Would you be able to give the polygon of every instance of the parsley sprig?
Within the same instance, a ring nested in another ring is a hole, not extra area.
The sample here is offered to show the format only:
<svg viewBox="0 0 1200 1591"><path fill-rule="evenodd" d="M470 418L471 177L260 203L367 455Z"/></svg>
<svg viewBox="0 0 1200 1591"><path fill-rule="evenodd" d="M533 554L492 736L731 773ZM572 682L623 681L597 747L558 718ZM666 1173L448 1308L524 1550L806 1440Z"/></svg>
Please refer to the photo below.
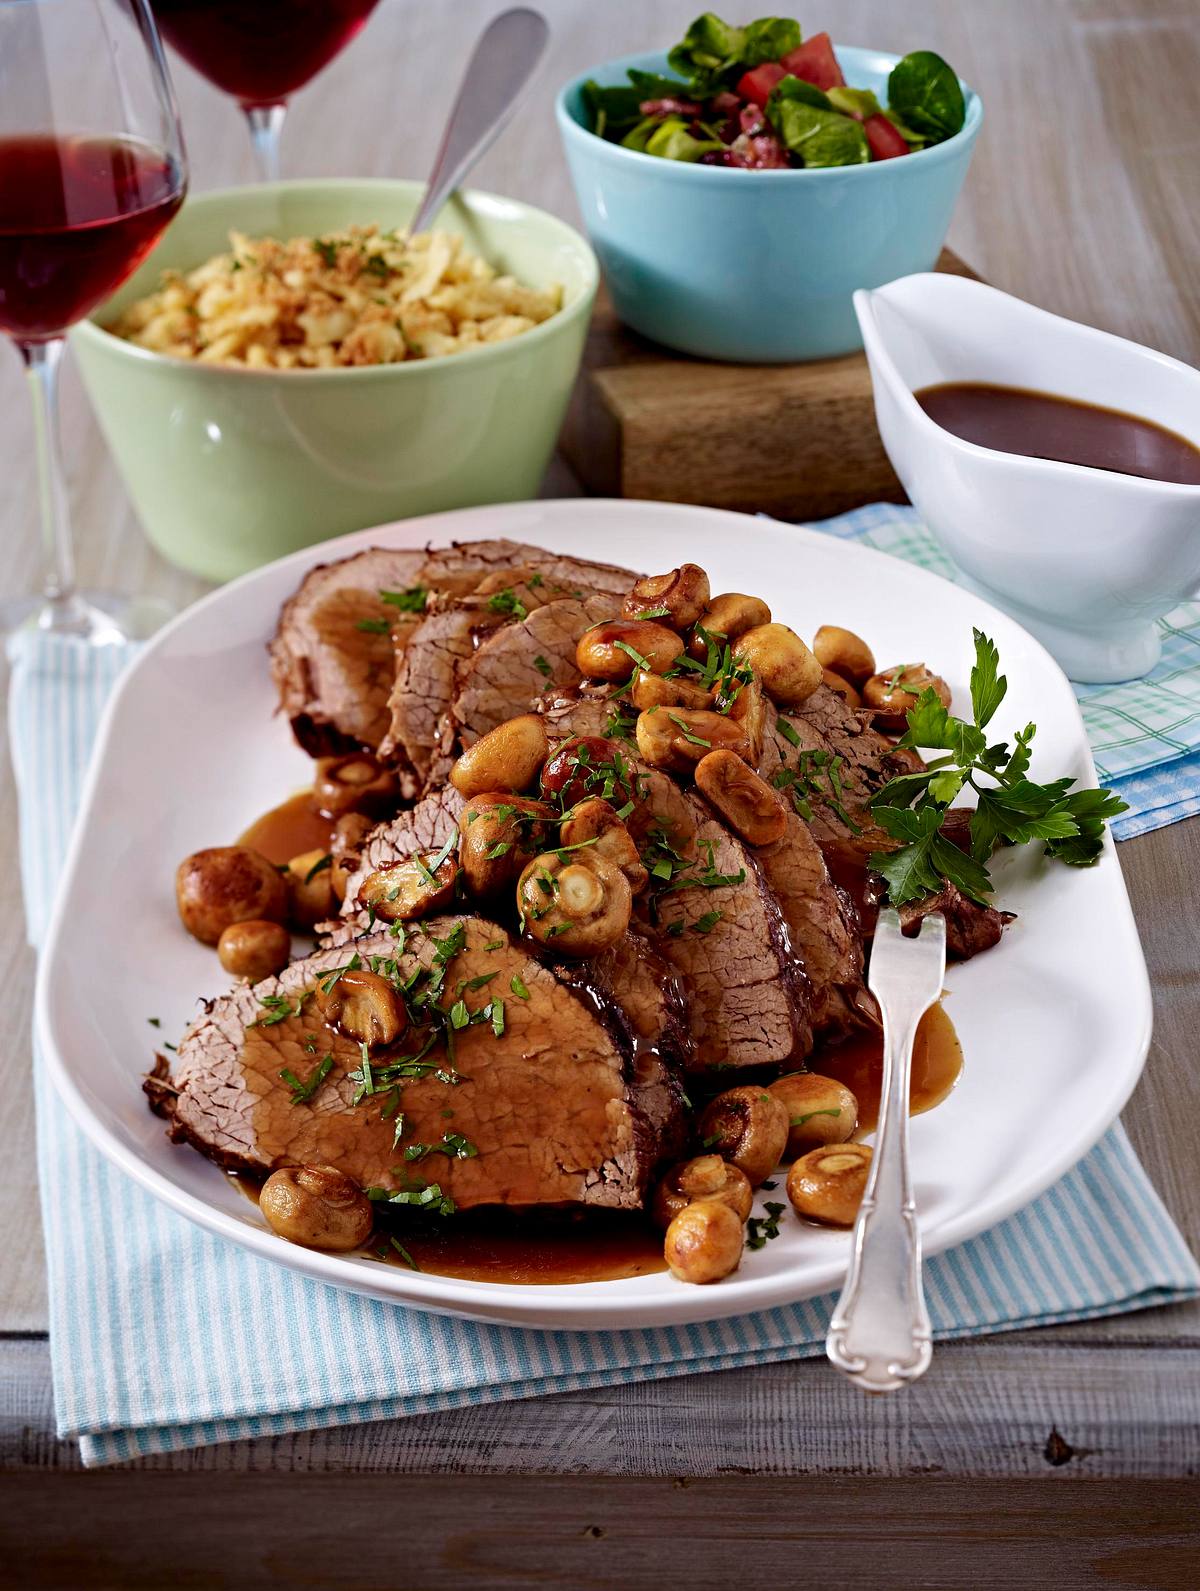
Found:
<svg viewBox="0 0 1200 1591"><path fill-rule="evenodd" d="M1041 840L1048 855L1072 866L1091 866L1101 854L1105 822L1128 808L1118 796L1105 789L1071 789L1077 781L1068 776L1042 784L1028 778L1036 726L1032 722L1016 734L1012 745L1005 741L989 744L985 730L1008 691L995 644L979 630L974 631L975 659L970 678L973 723L952 716L931 687L924 690L907 716L907 731L898 746L943 752L920 772L897 776L872 796L870 804L876 821L891 837L903 842L897 850L872 855L870 865L885 877L890 901L897 906L941 889L947 881L976 902L985 903L994 890L986 864L998 846ZM940 832L946 811L964 790L974 791L978 802L970 821L970 852L962 851Z"/></svg>

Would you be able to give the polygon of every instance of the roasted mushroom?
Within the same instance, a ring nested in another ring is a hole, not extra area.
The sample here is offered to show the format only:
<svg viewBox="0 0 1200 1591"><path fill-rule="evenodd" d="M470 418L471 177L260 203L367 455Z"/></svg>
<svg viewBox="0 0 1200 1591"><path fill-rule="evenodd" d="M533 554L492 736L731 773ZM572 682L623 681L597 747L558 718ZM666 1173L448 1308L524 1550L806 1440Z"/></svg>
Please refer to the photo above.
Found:
<svg viewBox="0 0 1200 1591"><path fill-rule="evenodd" d="M370 874L359 887L356 900L360 906L373 908L376 918L390 922L411 920L435 913L453 902L459 865L457 858L443 850L439 852L420 852Z"/></svg>
<svg viewBox="0 0 1200 1591"><path fill-rule="evenodd" d="M683 631L695 623L710 601L710 585L707 573L696 564L686 563L662 575L643 577L636 582L623 602L622 617L628 620L659 619L676 630Z"/></svg>
<svg viewBox="0 0 1200 1591"><path fill-rule="evenodd" d="M750 629L771 624L771 611L768 605L759 598L741 593L731 592L713 597L699 617L688 643L688 654L700 662L706 662L710 644L708 637L731 643Z"/></svg>
<svg viewBox="0 0 1200 1591"><path fill-rule="evenodd" d="M467 798L486 792L521 792L533 783L548 756L549 744L543 719L535 714L523 714L505 722L483 736L460 755L450 771L450 782Z"/></svg>
<svg viewBox="0 0 1200 1591"><path fill-rule="evenodd" d="M696 1284L716 1282L733 1272L740 1263L745 1237L743 1222L727 1203L701 1200L689 1204L674 1217L667 1228L664 1240L664 1256L671 1272L679 1280Z"/></svg>
<svg viewBox="0 0 1200 1591"><path fill-rule="evenodd" d="M561 955L580 957L595 955L617 942L628 928L632 909L632 892L623 871L604 858L587 850L562 856L552 851L536 857L523 871L517 887L517 904L526 930L537 941Z"/></svg>
<svg viewBox="0 0 1200 1591"><path fill-rule="evenodd" d="M641 712L636 723L636 740L640 756L653 766L679 772L689 771L713 749L727 749L749 763L753 754L749 739L743 727L731 717L711 710L658 707Z"/></svg>
<svg viewBox="0 0 1200 1591"><path fill-rule="evenodd" d="M562 823L559 836L561 847L569 851L587 847L619 868L625 876L634 894L641 893L648 881L648 873L640 858L637 847L626 825L611 805L600 797L591 797L572 809Z"/></svg>
<svg viewBox="0 0 1200 1591"><path fill-rule="evenodd" d="M696 766L695 775L697 787L730 828L751 846L765 846L781 839L787 828L788 816L787 809L779 794L736 754L727 750L715 750L704 756Z"/></svg>
<svg viewBox="0 0 1200 1591"><path fill-rule="evenodd" d="M746 736L751 750L751 765L756 764L762 753L767 717L766 701L759 680L752 673L748 679L743 680L733 676L728 678L717 701L718 709L739 725Z"/></svg>
<svg viewBox="0 0 1200 1591"><path fill-rule="evenodd" d="M801 703L813 693L822 680L822 667L800 637L786 625L774 622L749 629L740 636L733 646L733 656L752 668L767 696L779 706L792 706Z"/></svg>
<svg viewBox="0 0 1200 1591"><path fill-rule="evenodd" d="M332 876L332 852L315 849L291 858L283 875L289 891L291 920L300 928L310 928L332 916L335 910L335 894Z"/></svg>
<svg viewBox="0 0 1200 1591"><path fill-rule="evenodd" d="M743 1171L753 1186L759 1185L779 1165L787 1141L789 1126L788 1114L783 1102L759 1084L734 1087L714 1097L701 1115L697 1131L703 1145Z"/></svg>
<svg viewBox="0 0 1200 1591"><path fill-rule="evenodd" d="M823 625L816 632L812 650L822 667L833 672L859 689L876 670L874 655L866 642L854 632L839 626Z"/></svg>
<svg viewBox="0 0 1200 1591"><path fill-rule="evenodd" d="M854 1223L866 1187L872 1155L871 1147L856 1141L811 1150L793 1164L788 1174L786 1186L788 1196L797 1214L806 1219L827 1225L850 1226Z"/></svg>
<svg viewBox="0 0 1200 1591"><path fill-rule="evenodd" d="M753 1190L745 1173L716 1154L706 1154L671 1167L660 1180L653 1195L652 1214L657 1224L664 1228L689 1204L699 1200L727 1203L743 1222L749 1218L753 1203Z"/></svg>
<svg viewBox="0 0 1200 1591"><path fill-rule="evenodd" d="M547 823L554 818L553 808L543 802L502 792L484 792L472 798L459 815L459 863L467 889L477 898L485 898L513 886L530 857L541 850L547 836Z"/></svg>
<svg viewBox="0 0 1200 1591"><path fill-rule="evenodd" d="M242 845L207 848L192 854L179 865L176 874L176 900L180 917L187 931L203 943L216 946L225 929L235 923L258 919L285 923L288 906L288 890L277 868L258 852Z"/></svg>
<svg viewBox="0 0 1200 1591"><path fill-rule="evenodd" d="M279 1169L269 1177L260 1191L259 1206L271 1229L291 1242L318 1250L344 1252L360 1247L366 1241L373 1224L372 1203L350 1177L332 1166L302 1166Z"/></svg>
<svg viewBox="0 0 1200 1591"><path fill-rule="evenodd" d="M948 709L951 704L951 691L945 680L929 671L923 662L895 666L874 675L865 682L862 691L864 705L872 710L874 726L887 733L901 733L907 728L907 713L915 707L920 696L927 688L933 688L942 704Z"/></svg>
<svg viewBox="0 0 1200 1591"><path fill-rule="evenodd" d="M674 631L659 623L625 620L613 620L601 623L586 631L577 643L576 660L580 672L590 678L617 681L628 680L634 667L643 667L656 674L666 673L684 651L683 641Z"/></svg>
<svg viewBox="0 0 1200 1591"><path fill-rule="evenodd" d="M661 706L698 708L702 709L713 708L716 692L702 687L681 676L668 678L640 669L634 677L630 693L632 703L639 711Z"/></svg>
<svg viewBox="0 0 1200 1591"><path fill-rule="evenodd" d="M248 920L229 925L222 933L217 945L218 956L223 968L233 976L254 984L283 970L290 958L291 942L288 930L277 922L262 920Z"/></svg>
<svg viewBox="0 0 1200 1591"><path fill-rule="evenodd" d="M394 774L369 753L360 752L342 756L317 759L314 787L318 808L323 815L334 819L352 811L382 813L394 805L398 797L398 784Z"/></svg>
<svg viewBox="0 0 1200 1591"><path fill-rule="evenodd" d="M858 1106L856 1096L841 1081L814 1073L802 1072L785 1075L769 1085L768 1091L780 1099L788 1111L789 1129L785 1158L795 1159L814 1147L849 1140L857 1123Z"/></svg>
<svg viewBox="0 0 1200 1591"><path fill-rule="evenodd" d="M573 806L597 791L592 786L604 784L609 773L619 776L619 767L615 760L619 756L625 761L625 754L618 745L600 736L578 736L564 742L555 749L543 767L540 784L542 793L549 798L556 798L564 809ZM622 790L622 803L634 792ZM626 777L631 785L632 777L626 768Z"/></svg>
<svg viewBox="0 0 1200 1591"><path fill-rule="evenodd" d="M364 1043L370 1048L384 1047L394 1042L408 1027L407 1012L400 994L383 976L364 968L353 968L319 980L316 989L316 1002L327 1022L358 1043Z"/></svg>
<svg viewBox="0 0 1200 1591"><path fill-rule="evenodd" d="M846 701L847 705L856 710L862 706L862 696L850 681L834 671L826 667L822 673L823 683Z"/></svg>

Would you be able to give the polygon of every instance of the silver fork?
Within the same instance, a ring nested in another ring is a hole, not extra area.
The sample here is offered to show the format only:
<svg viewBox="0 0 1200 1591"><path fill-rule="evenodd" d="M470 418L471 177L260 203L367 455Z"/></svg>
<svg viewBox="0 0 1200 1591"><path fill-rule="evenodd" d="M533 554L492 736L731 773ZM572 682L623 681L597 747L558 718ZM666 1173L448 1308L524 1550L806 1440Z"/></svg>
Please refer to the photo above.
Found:
<svg viewBox="0 0 1200 1591"><path fill-rule="evenodd" d="M922 1376L932 1357L931 1326L922 1287L922 1249L908 1161L909 1096L913 1048L919 1019L941 994L945 973L946 922L939 912L926 917L915 940L902 935L897 911L889 907L880 912L870 959L868 986L877 999L883 1017L883 1062L880 1108L875 1148L864 1197L855 1224L848 1278L830 1324L826 1345L829 1361L866 1391L893 1391Z"/></svg>

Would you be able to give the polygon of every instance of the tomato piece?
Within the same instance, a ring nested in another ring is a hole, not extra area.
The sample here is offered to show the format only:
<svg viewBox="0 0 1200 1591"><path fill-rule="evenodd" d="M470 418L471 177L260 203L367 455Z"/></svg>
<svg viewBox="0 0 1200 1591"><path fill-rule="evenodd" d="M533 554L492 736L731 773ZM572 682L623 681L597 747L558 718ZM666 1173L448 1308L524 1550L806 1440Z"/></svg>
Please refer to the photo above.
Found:
<svg viewBox="0 0 1200 1591"><path fill-rule="evenodd" d="M793 75L824 91L832 87L845 86L845 79L835 56L830 36L826 31L812 36L782 59L781 64L785 72Z"/></svg>
<svg viewBox="0 0 1200 1591"><path fill-rule="evenodd" d="M764 107L774 86L786 75L784 67L776 62L766 62L748 71L742 76L737 85L737 93L741 99Z"/></svg>
<svg viewBox="0 0 1200 1591"><path fill-rule="evenodd" d="M878 113L867 118L864 124L864 130L873 160L884 160L908 154L910 149L903 136L885 115Z"/></svg>

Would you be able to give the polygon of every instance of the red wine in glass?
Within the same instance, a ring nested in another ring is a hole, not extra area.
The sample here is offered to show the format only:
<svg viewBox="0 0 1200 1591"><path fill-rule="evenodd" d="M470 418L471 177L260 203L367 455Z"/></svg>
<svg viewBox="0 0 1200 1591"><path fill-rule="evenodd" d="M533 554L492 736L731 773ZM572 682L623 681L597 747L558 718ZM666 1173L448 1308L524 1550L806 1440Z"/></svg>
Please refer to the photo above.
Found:
<svg viewBox="0 0 1200 1591"><path fill-rule="evenodd" d="M217 87L237 99L248 118L263 177L278 176L278 140L287 98L317 75L360 31L379 0L150 0L162 37L191 65Z"/></svg>
<svg viewBox="0 0 1200 1591"><path fill-rule="evenodd" d="M184 179L177 163L163 152L132 138L64 137L43 134L0 138L0 329L22 344L57 337L104 301L144 259L183 201Z"/></svg>

